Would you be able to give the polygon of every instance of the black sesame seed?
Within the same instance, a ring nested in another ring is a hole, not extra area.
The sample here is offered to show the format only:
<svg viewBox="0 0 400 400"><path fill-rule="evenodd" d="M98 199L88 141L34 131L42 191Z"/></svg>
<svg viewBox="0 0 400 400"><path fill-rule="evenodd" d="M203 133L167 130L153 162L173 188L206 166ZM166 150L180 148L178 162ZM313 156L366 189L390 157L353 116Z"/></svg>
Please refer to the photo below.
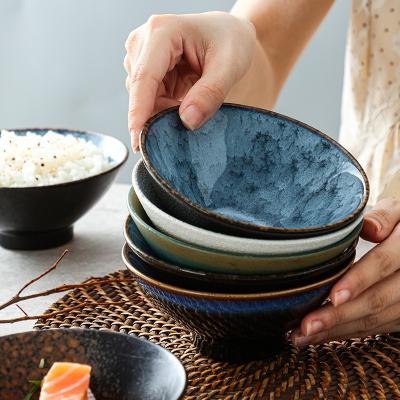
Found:
<svg viewBox="0 0 400 400"><path fill-rule="evenodd" d="M56 159L57 158L56 155L53 155L53 158Z"/></svg>
<svg viewBox="0 0 400 400"><path fill-rule="evenodd" d="M41 163L41 166L44 167L46 165L43 163Z"/></svg>

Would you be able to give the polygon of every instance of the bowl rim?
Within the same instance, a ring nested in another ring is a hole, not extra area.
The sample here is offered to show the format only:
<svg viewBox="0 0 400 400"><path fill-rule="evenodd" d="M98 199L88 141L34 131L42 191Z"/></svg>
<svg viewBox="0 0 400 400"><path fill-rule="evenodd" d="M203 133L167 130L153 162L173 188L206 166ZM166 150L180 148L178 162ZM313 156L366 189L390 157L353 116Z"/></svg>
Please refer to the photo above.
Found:
<svg viewBox="0 0 400 400"><path fill-rule="evenodd" d="M363 222L363 217L351 232L342 239L333 243L315 250L311 250L286 254L259 254L237 253L233 253L221 250L203 247L204 246L198 246L191 243L184 242L183 240L175 238L161 231L154 226L150 225L139 216L136 211L130 203L131 195L133 193L138 197L133 187L131 187L128 194L127 204L130 216L133 220L137 220L143 227L151 233L162 239L170 242L178 246L188 248L193 251L211 253L231 257L238 259L250 258L255 260L269 258L276 259L281 258L290 259L309 254L313 254L313 255L321 253L329 249L346 241L350 235L353 235L355 231L361 232ZM124 228L125 229L128 219L127 217Z"/></svg>
<svg viewBox="0 0 400 400"><path fill-rule="evenodd" d="M192 267L172 263L147 253L136 245L131 237L130 237L128 229L131 220L136 225L131 215L128 215L125 222L124 229L124 238L131 251L143 261L151 266L155 263L159 267L179 273L183 272L188 279L190 278L187 274L192 274L197 277L209 277L212 279L226 280L226 284L227 282L240 278L252 276L247 282L251 282L269 277L272 280L279 277L281 273L277 272L273 273L262 273L247 275L248 274L228 273L217 272L191 268ZM322 263L299 270L289 271L282 271L282 276L283 275L289 279L313 271L322 264L326 265L339 264L343 262L347 259L351 259L350 255L355 252L358 242L358 237L341 253L335 257Z"/></svg>
<svg viewBox="0 0 400 400"><path fill-rule="evenodd" d="M104 171L97 174L88 176L77 180L69 181L55 184L38 186L0 187L0 191L9 190L34 190L46 188L51 188L62 187L77 183L83 182L89 179L105 175L120 168L127 160L129 156L129 151L126 145L122 141L111 135L106 134L88 130L73 129L69 128L65 128L37 127L30 127L28 128L0 128L14 132L19 132L24 131L28 132L43 131L45 130L60 133L59 131L66 131L74 133L88 134L94 136L102 138L110 138L116 141L121 145L124 150L124 155L122 159L114 165Z"/></svg>
<svg viewBox="0 0 400 400"><path fill-rule="evenodd" d="M225 293L203 292L186 289L161 282L142 273L135 268L129 261L126 252L131 251L127 243L125 243L122 248L122 259L127 269L133 273L139 279L152 286L175 295L186 296L204 299L222 301L230 301L234 300L238 301L242 300L246 301L272 299L279 297L286 297L295 295L319 288L334 281L346 273L351 267L355 258L355 254L349 261L346 267L343 268L335 274L320 281L307 285L295 288L282 290L274 292L242 293Z"/></svg>
<svg viewBox="0 0 400 400"><path fill-rule="evenodd" d="M145 124L140 134L140 139L139 144L146 168L159 185L172 196L182 203L187 205L199 213L225 224L242 228L249 232L257 232L274 234L285 234L289 236L297 234L316 234L320 232L327 232L334 231L348 224L356 218L362 211L365 207L368 201L370 191L368 178L365 172L359 163L352 154L332 138L313 127L300 121L282 114L273 111L251 106L233 103L224 102L220 108L224 107L257 112L288 121L304 128L308 130L314 134L323 138L344 153L353 164L357 168L363 179L364 188L363 199L355 210L350 214L335 223L305 228L290 228L274 227L263 225L258 225L229 218L200 206L173 188L171 184L165 179L160 174L152 164L147 149L146 142L149 130L153 123L165 115L171 113L178 111L180 106L174 106L166 109L152 116Z"/></svg>

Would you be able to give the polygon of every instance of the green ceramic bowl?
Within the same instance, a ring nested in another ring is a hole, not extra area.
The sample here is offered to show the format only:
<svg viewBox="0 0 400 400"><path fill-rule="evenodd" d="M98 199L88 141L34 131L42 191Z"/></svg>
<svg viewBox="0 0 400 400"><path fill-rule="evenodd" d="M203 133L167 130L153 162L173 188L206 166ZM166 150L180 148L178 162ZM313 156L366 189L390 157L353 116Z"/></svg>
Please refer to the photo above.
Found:
<svg viewBox="0 0 400 400"><path fill-rule="evenodd" d="M327 247L314 251L292 254L288 256L254 255L238 255L209 249L192 245L171 237L157 230L147 216L132 187L128 197L128 209L134 221L147 243L160 258L173 263L196 269L216 272L242 274L264 274L293 271L317 265L336 257L351 245L358 238L362 225L361 223L352 233L342 240Z"/></svg>

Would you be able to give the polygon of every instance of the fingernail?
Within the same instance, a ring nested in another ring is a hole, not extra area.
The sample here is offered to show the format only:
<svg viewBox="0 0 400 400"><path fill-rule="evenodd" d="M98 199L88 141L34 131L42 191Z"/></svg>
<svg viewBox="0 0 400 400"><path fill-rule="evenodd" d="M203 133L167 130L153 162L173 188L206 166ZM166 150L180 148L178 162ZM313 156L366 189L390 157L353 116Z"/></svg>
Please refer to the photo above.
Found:
<svg viewBox="0 0 400 400"><path fill-rule="evenodd" d="M296 345L294 346L303 347L309 344L311 341L309 337L301 336L295 336L292 340L292 342Z"/></svg>
<svg viewBox="0 0 400 400"><path fill-rule="evenodd" d="M382 226L380 222L377 220L373 218L369 218L370 221L372 221L375 227L375 233L377 234L382 230Z"/></svg>
<svg viewBox="0 0 400 400"><path fill-rule="evenodd" d="M344 290L340 290L334 294L334 296L332 300L333 301L333 305L336 307L344 303L350 299L350 291L346 289L342 289Z"/></svg>
<svg viewBox="0 0 400 400"><path fill-rule="evenodd" d="M200 125L204 118L202 113L197 109L198 108L190 104L180 115L180 117L183 123L188 129L193 130L197 129Z"/></svg>
<svg viewBox="0 0 400 400"><path fill-rule="evenodd" d="M306 325L306 336L314 335L314 334L318 333L323 330L324 326L321 320L313 320Z"/></svg>

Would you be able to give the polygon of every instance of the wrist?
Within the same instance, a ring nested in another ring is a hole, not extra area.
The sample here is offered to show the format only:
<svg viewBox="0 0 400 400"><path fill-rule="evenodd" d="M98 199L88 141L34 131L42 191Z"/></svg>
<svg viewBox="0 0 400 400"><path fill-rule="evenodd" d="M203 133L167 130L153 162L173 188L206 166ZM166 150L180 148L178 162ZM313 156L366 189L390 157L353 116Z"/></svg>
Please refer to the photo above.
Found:
<svg viewBox="0 0 400 400"><path fill-rule="evenodd" d="M252 58L251 64L248 70L239 82L238 81L229 93L226 100L229 102L244 104L267 109L273 109L278 97L280 86L279 87L275 71L260 42L256 39L255 47Z"/></svg>

